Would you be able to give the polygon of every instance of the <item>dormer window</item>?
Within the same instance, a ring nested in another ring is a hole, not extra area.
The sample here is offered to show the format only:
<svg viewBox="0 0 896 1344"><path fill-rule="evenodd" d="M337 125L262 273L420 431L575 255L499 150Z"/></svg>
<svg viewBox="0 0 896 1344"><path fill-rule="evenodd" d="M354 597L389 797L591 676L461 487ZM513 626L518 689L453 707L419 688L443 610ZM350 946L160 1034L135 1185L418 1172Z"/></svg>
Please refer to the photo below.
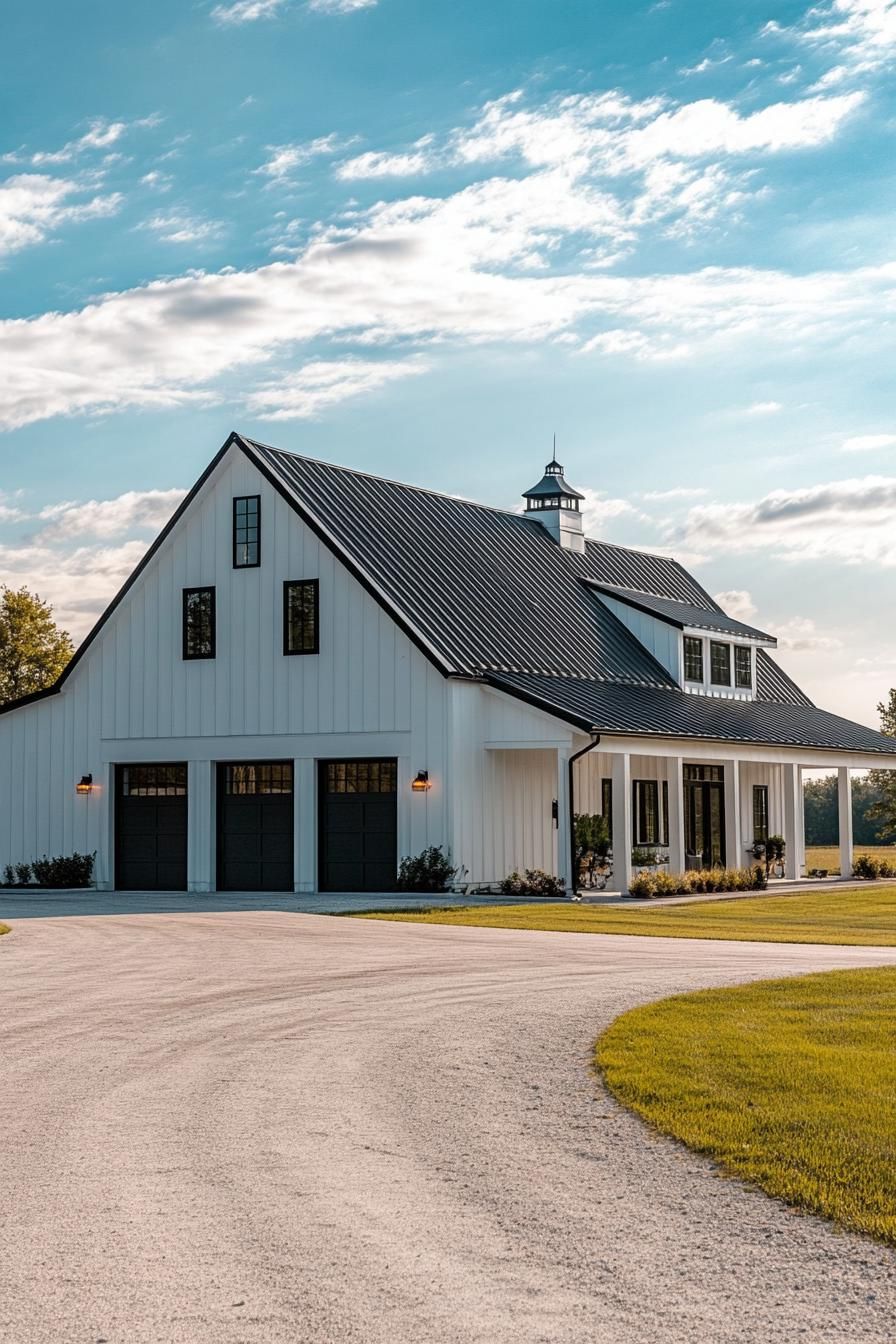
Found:
<svg viewBox="0 0 896 1344"><path fill-rule="evenodd" d="M695 637L684 636L685 680L702 683L704 678L703 640Z"/></svg>
<svg viewBox="0 0 896 1344"><path fill-rule="evenodd" d="M711 684L715 686L731 687L731 646L726 643L710 641L710 662Z"/></svg>
<svg viewBox="0 0 896 1344"><path fill-rule="evenodd" d="M735 649L735 684L737 688L751 690L753 685L752 668L752 650L747 646L737 645Z"/></svg>

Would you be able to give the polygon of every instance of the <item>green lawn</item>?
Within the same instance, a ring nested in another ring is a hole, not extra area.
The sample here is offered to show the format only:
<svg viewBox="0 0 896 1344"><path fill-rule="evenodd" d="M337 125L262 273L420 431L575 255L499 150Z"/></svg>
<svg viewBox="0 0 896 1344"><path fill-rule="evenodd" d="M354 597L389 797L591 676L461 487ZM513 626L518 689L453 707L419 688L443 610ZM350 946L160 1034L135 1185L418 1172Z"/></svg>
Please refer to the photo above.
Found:
<svg viewBox="0 0 896 1344"><path fill-rule="evenodd" d="M840 855L838 846L809 846L806 850L806 870L814 868L827 869L830 874L840 874ZM856 845L854 849L854 858L866 855L891 862L896 864L896 846L884 845Z"/></svg>
<svg viewBox="0 0 896 1344"><path fill-rule="evenodd" d="M590 906L568 902L546 905L437 909L420 912L379 912L356 917L436 924L592 933L860 945L896 946L896 885L869 884L858 889L842 891L817 891L791 896L761 896L725 901L634 908Z"/></svg>
<svg viewBox="0 0 896 1344"><path fill-rule="evenodd" d="M684 995L627 1012L613 1023L596 1044L596 1064L615 1096L656 1128L719 1162L726 1171L758 1185L769 1194L896 1245L896 968L828 973Z"/></svg>

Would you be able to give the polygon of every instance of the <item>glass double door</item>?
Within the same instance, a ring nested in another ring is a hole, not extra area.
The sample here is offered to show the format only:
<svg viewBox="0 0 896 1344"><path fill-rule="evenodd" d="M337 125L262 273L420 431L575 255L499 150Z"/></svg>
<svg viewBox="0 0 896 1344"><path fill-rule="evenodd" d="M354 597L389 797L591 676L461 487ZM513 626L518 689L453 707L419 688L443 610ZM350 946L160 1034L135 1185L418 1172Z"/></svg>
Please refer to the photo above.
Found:
<svg viewBox="0 0 896 1344"><path fill-rule="evenodd" d="M702 766L684 766L684 806L686 865L688 869L696 869L726 866L724 780L722 767Z"/></svg>

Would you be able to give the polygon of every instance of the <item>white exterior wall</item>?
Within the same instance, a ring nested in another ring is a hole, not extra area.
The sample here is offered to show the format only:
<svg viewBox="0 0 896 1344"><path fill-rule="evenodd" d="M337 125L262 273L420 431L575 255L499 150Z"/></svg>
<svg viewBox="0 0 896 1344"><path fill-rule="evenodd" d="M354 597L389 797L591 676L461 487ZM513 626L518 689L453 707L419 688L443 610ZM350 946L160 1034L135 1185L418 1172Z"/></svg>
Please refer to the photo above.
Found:
<svg viewBox="0 0 896 1344"><path fill-rule="evenodd" d="M426 845L443 843L449 831L446 778L450 685L237 448L232 448L99 634L59 694L0 716L0 865L47 855L97 851L97 882L104 887L113 883L112 806L113 763L156 761L190 762L189 879L197 890L213 885L215 761L290 758L296 761L297 815L296 886L307 891L316 885L315 758L394 755L399 761L399 854L416 853ZM314 578L320 581L320 654L285 657L282 652L283 581ZM216 586L216 658L209 660L182 660L182 589L209 585ZM261 495L261 566L232 569L232 498L244 494ZM433 787L427 794L411 794L410 780L419 769L428 769ZM74 793L78 778L92 773L96 788L86 797Z"/></svg>
<svg viewBox="0 0 896 1344"><path fill-rule="evenodd" d="M680 684L682 676L681 659L681 634L679 629L606 594L598 593L600 599L626 628L630 631L671 675Z"/></svg>

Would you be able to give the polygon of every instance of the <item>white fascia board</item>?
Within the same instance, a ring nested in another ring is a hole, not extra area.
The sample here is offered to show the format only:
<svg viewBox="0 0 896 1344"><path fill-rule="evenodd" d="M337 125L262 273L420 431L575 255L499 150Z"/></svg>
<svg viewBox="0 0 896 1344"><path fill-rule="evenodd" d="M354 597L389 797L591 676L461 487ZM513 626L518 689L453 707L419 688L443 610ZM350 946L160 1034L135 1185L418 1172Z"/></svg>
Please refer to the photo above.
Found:
<svg viewBox="0 0 896 1344"><path fill-rule="evenodd" d="M896 770L896 753L883 755L857 752L839 752L816 748L743 743L727 740L615 736L608 734L601 736L601 750L611 754L624 753L656 757L682 756L689 760L719 762L722 758L768 764L799 764L808 769L825 770L843 767L858 770L887 769Z"/></svg>

